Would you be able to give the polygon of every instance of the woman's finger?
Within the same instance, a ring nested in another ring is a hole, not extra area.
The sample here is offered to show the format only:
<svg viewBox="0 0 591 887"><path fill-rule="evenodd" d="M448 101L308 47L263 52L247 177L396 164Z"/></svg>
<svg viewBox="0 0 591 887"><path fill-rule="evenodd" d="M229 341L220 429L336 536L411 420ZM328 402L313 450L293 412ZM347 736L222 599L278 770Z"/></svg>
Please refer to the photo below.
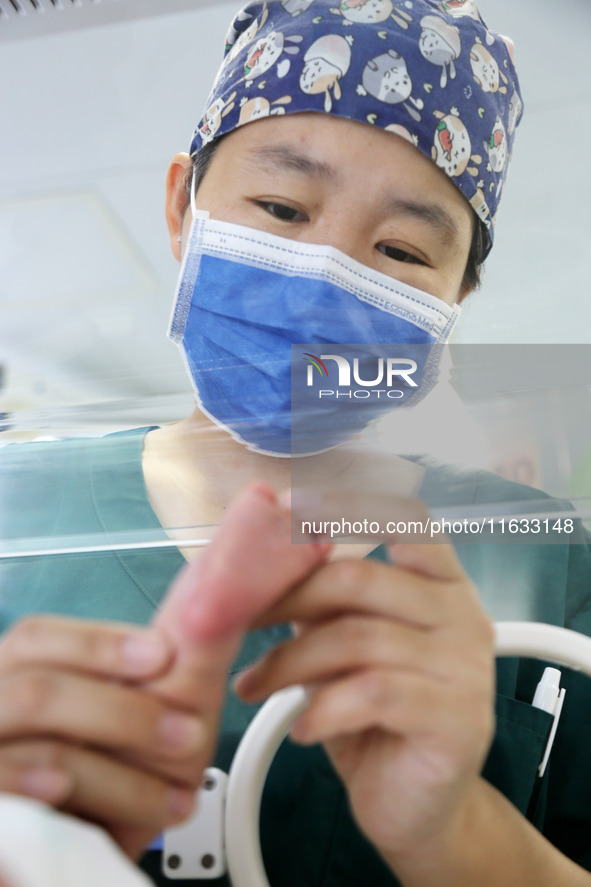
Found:
<svg viewBox="0 0 591 887"><path fill-rule="evenodd" d="M453 546L447 542L425 542L421 544L398 543L388 546L389 554L393 563L402 568L414 571L425 577L430 577L450 581L460 580L466 577L465 571Z"/></svg>
<svg viewBox="0 0 591 887"><path fill-rule="evenodd" d="M321 567L281 601L267 612L257 625L279 624L289 622L310 622L329 618L339 613L350 612L378 615L407 622L427 629L437 627L462 615L462 602L474 600L471 585L463 573L456 579L434 582L432 576L425 576L415 570L370 559L345 559L331 562ZM430 549L437 546L425 545L420 547Z"/></svg>
<svg viewBox="0 0 591 887"><path fill-rule="evenodd" d="M55 755L48 755L43 746L48 743L26 742L4 745L0 751L0 792L28 796L57 807L65 801L73 789L73 777L57 761Z"/></svg>
<svg viewBox="0 0 591 887"><path fill-rule="evenodd" d="M2 747L0 754L0 790L35 797L74 814L98 822L131 826L156 832L170 824L181 820L193 810L195 792L201 773L196 774L192 782L181 782L161 777L113 757L104 755L94 749L50 740L12 742Z"/></svg>
<svg viewBox="0 0 591 887"><path fill-rule="evenodd" d="M104 622L92 622L45 615L27 617L14 625L4 636L0 644L0 673L13 670L24 664L53 665L87 674L127 680L146 680L157 676L164 671L173 659L174 651L171 643L162 633L153 628L139 628Z"/></svg>
<svg viewBox="0 0 591 887"><path fill-rule="evenodd" d="M107 758L92 750L74 747L68 755L68 770L73 776L73 788L65 804L65 810L90 818L94 821L152 829L156 832L175 822L182 821L194 808L196 787L201 776L201 771L196 772L193 784L177 783L158 777L151 773L112 758Z"/></svg>
<svg viewBox="0 0 591 887"><path fill-rule="evenodd" d="M332 620L306 626L296 637L275 648L254 666L240 673L234 684L235 693L250 701L257 701L282 688L295 684L308 685L335 679L354 670L375 667L388 667L429 674L437 681L444 682L457 663L454 649L440 650L432 632L375 616L344 615Z"/></svg>
<svg viewBox="0 0 591 887"><path fill-rule="evenodd" d="M325 742L339 737L362 733L376 728L394 736L435 736L440 743L466 729L471 736L480 729L487 738L491 735L493 720L492 707L481 702L487 696L474 690L470 706L465 706L466 700L453 704L453 694L442 692L441 685L430 677L407 671L373 668L313 689L307 709L297 718L292 727L292 738L307 744ZM469 716L462 719L462 711L465 715L469 707Z"/></svg>
<svg viewBox="0 0 591 887"><path fill-rule="evenodd" d="M0 711L0 740L5 741L21 737L50 736L59 737L69 742L84 743L112 752L173 762L184 761L200 754L206 742L205 729L200 717L173 708L156 696L134 687L60 670L31 666L4 675L0 680L0 691L3 701Z"/></svg>

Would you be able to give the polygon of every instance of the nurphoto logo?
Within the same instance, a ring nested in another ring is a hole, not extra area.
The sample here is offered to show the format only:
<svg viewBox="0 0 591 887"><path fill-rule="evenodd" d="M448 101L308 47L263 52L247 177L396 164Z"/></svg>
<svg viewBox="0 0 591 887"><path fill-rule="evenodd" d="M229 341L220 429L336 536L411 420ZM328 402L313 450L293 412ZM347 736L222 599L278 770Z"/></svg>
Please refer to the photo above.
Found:
<svg viewBox="0 0 591 887"><path fill-rule="evenodd" d="M318 388L318 399L333 398L379 399L385 397L392 399L402 399L406 392L400 387L402 383L407 388L417 388L418 384L412 377L419 367L415 361L407 358L378 357L371 369L372 378L362 378L360 359L356 356L352 361L339 354L323 354L319 356L309 353L304 353L303 358L307 363L307 387L314 387L318 374L322 383L330 375L326 362L333 361L338 371L337 389ZM365 359L363 375L369 375L369 368ZM334 365L330 367L334 370Z"/></svg>

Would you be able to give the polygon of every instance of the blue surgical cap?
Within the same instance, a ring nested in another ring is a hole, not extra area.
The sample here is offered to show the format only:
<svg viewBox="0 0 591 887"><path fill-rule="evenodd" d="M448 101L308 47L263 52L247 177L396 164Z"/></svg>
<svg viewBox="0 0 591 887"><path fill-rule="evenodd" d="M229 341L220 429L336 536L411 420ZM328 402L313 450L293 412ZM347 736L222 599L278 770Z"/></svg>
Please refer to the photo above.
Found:
<svg viewBox="0 0 591 887"><path fill-rule="evenodd" d="M516 128L522 118L523 104L509 40L488 30L473 0L398 0L316 0L268 0L248 4L235 16L226 39L224 58L191 144L191 155L197 154L206 144L237 128L270 115L316 112L358 121L391 132L408 140L448 175L470 203L487 232L485 254L492 248L495 222L511 156Z"/></svg>

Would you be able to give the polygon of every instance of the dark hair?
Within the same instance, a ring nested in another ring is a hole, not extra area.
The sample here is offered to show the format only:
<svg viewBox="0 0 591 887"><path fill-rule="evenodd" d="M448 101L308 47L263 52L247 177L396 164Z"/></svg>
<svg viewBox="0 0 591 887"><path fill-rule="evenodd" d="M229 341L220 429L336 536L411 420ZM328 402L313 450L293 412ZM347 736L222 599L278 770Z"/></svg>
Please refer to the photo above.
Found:
<svg viewBox="0 0 591 887"><path fill-rule="evenodd" d="M479 218L475 214L472 238L468 258L462 281L461 287L462 291L468 293L472 291L477 290L481 282L481 277L484 258L485 245L487 241L487 235L483 224ZM459 301L466 297L462 296Z"/></svg>
<svg viewBox="0 0 591 887"><path fill-rule="evenodd" d="M477 289L480 285L485 245L487 236L482 222L475 214L471 245L461 286L462 291L469 292ZM184 186L187 199L190 199L192 177L195 176L195 191L196 193L209 168L218 146L226 136L222 136L204 146L199 153L194 156L192 167L187 170ZM461 296L460 301L465 297Z"/></svg>
<svg viewBox="0 0 591 887"><path fill-rule="evenodd" d="M225 137L224 135L209 143L202 148L200 152L193 156L192 166L188 168L185 176L184 187L188 202L190 200L192 180L195 177L195 194L208 170L218 146Z"/></svg>

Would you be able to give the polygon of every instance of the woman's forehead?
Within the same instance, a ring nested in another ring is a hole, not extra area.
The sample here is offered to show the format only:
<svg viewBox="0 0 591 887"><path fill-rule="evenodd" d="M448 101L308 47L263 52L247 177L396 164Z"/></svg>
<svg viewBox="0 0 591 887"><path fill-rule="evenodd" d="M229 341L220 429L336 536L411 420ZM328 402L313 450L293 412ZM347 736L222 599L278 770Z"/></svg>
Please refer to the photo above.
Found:
<svg viewBox="0 0 591 887"><path fill-rule="evenodd" d="M316 113L301 113L255 121L228 134L220 144L219 152L226 168L235 166L252 174L273 172L296 173L340 190L352 184L379 190L398 192L403 198L422 193L436 195L439 201L470 213L470 206L462 194L442 171L409 141L397 132L380 130L357 121Z"/></svg>

